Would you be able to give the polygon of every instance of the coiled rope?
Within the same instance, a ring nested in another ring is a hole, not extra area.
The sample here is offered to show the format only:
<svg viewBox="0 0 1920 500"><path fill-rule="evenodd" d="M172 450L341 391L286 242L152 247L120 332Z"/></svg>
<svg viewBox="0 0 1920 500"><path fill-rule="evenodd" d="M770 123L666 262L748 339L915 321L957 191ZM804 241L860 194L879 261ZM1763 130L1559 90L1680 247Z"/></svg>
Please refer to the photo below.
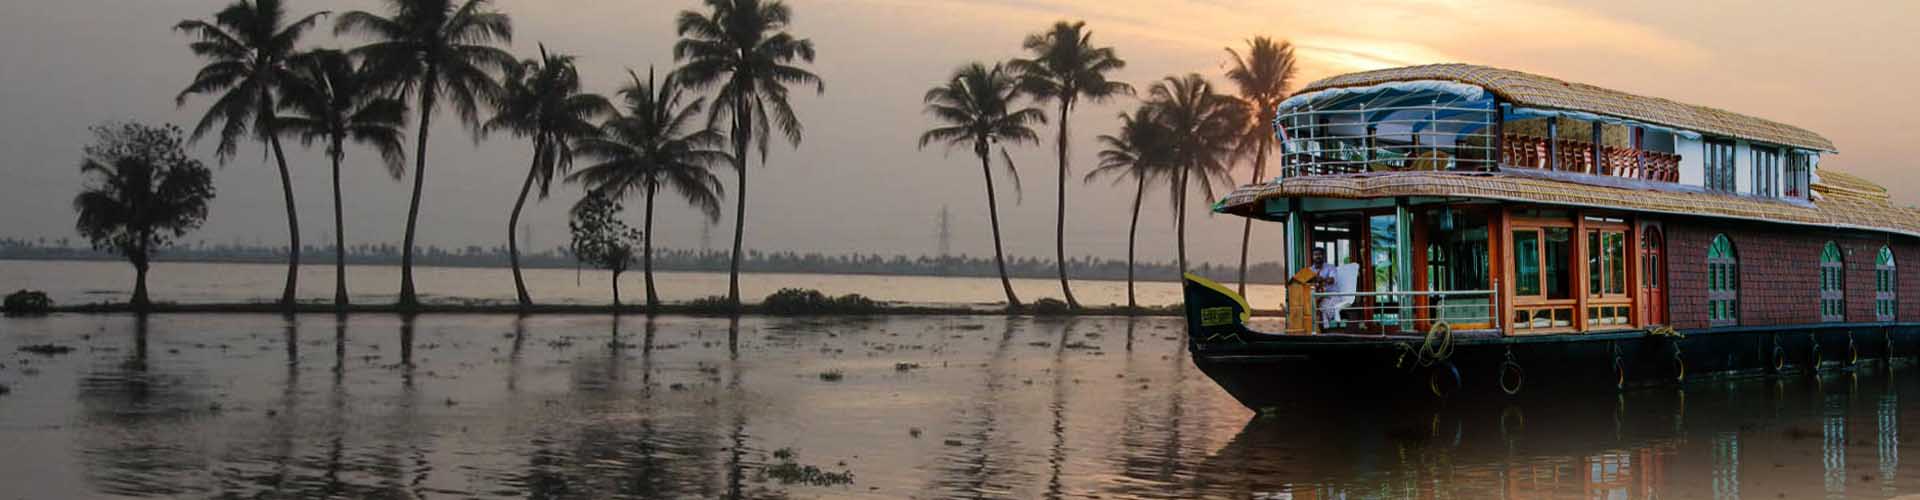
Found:
<svg viewBox="0 0 1920 500"><path fill-rule="evenodd" d="M1447 359L1451 356L1454 350L1454 340L1450 324L1443 322L1435 322L1426 334L1422 344L1417 348L1407 342L1401 342L1396 344L1402 351L1395 364L1396 368L1406 368L1409 354L1414 358L1413 367L1430 367Z"/></svg>

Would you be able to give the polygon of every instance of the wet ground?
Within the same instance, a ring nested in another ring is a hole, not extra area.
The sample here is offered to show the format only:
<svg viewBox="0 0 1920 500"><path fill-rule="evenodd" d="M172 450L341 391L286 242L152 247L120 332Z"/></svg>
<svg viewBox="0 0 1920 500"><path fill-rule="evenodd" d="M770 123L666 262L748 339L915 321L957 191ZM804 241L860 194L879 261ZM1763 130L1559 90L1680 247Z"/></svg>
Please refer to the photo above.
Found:
<svg viewBox="0 0 1920 500"><path fill-rule="evenodd" d="M0 321L0 497L677 498L1749 498L1884 497L1920 489L1920 469L1899 459L1920 453L1900 438L1912 415L1920 416L1920 370L1868 363L1848 373L1694 383L1682 388L1504 403L1366 410L1310 405L1256 417L1213 386L1183 354L1176 319L944 317L823 319L554 316L383 316L167 315L163 316L63 315Z"/></svg>

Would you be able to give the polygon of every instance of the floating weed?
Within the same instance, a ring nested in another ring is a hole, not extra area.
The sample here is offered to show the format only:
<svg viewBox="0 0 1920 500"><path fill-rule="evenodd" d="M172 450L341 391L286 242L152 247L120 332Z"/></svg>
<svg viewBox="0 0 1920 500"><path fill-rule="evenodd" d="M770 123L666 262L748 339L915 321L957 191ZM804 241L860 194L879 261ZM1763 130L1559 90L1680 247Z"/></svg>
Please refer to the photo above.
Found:
<svg viewBox="0 0 1920 500"><path fill-rule="evenodd" d="M762 469L761 475L766 478L771 478L783 484L804 484L814 486L827 486L846 485L854 483L852 471L829 472L812 465L804 465L797 462L797 452L790 448L782 448L772 453L777 462Z"/></svg>
<svg viewBox="0 0 1920 500"><path fill-rule="evenodd" d="M819 380L830 382L838 382L844 379L845 375L843 371L839 369L832 369L818 374Z"/></svg>
<svg viewBox="0 0 1920 500"><path fill-rule="evenodd" d="M900 362L895 364L894 369L899 372L905 372L920 368L920 364L914 363Z"/></svg>
<svg viewBox="0 0 1920 500"><path fill-rule="evenodd" d="M19 351L48 356L60 355L67 354L73 351L74 347L52 344L36 344L19 347Z"/></svg>

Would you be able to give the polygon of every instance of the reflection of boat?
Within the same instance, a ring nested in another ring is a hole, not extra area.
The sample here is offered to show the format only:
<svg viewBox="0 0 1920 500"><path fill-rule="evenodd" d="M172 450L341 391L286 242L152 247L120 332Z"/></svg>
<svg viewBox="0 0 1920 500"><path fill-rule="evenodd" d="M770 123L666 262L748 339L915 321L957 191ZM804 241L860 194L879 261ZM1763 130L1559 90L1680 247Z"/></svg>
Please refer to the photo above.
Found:
<svg viewBox="0 0 1920 500"><path fill-rule="evenodd" d="M1191 347L1199 367L1250 408L1274 407L1295 398L1400 398L1409 393L1449 395L1457 391L1491 394L1671 383L1691 376L1802 370L1914 353L1920 283L1896 273L1896 256L1920 251L1920 210L1894 207L1885 189L1822 164L1835 147L1820 135L1787 124L1512 71L1465 65L1432 65L1347 74L1316 82L1282 104L1274 121L1283 145L1280 177L1241 188L1217 203L1215 211L1284 223L1290 268L1297 271L1285 334L1248 331L1245 300L1194 276L1186 285ZM1314 270L1351 266L1352 289L1330 288ZM1317 318L1315 305L1342 305ZM1307 263L1309 253L1325 256L1325 263Z"/></svg>

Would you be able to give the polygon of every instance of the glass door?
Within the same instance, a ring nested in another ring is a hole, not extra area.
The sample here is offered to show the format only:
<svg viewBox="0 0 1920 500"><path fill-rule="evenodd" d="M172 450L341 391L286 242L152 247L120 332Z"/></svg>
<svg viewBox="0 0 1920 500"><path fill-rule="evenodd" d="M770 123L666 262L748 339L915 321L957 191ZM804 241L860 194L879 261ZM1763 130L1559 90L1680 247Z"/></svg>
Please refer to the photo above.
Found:
<svg viewBox="0 0 1920 500"><path fill-rule="evenodd" d="M1630 324L1632 303L1627 284L1628 259L1627 244L1627 228L1611 219L1588 218L1586 222L1585 239L1585 255L1587 262L1586 325L1589 329L1599 327L1624 326Z"/></svg>

